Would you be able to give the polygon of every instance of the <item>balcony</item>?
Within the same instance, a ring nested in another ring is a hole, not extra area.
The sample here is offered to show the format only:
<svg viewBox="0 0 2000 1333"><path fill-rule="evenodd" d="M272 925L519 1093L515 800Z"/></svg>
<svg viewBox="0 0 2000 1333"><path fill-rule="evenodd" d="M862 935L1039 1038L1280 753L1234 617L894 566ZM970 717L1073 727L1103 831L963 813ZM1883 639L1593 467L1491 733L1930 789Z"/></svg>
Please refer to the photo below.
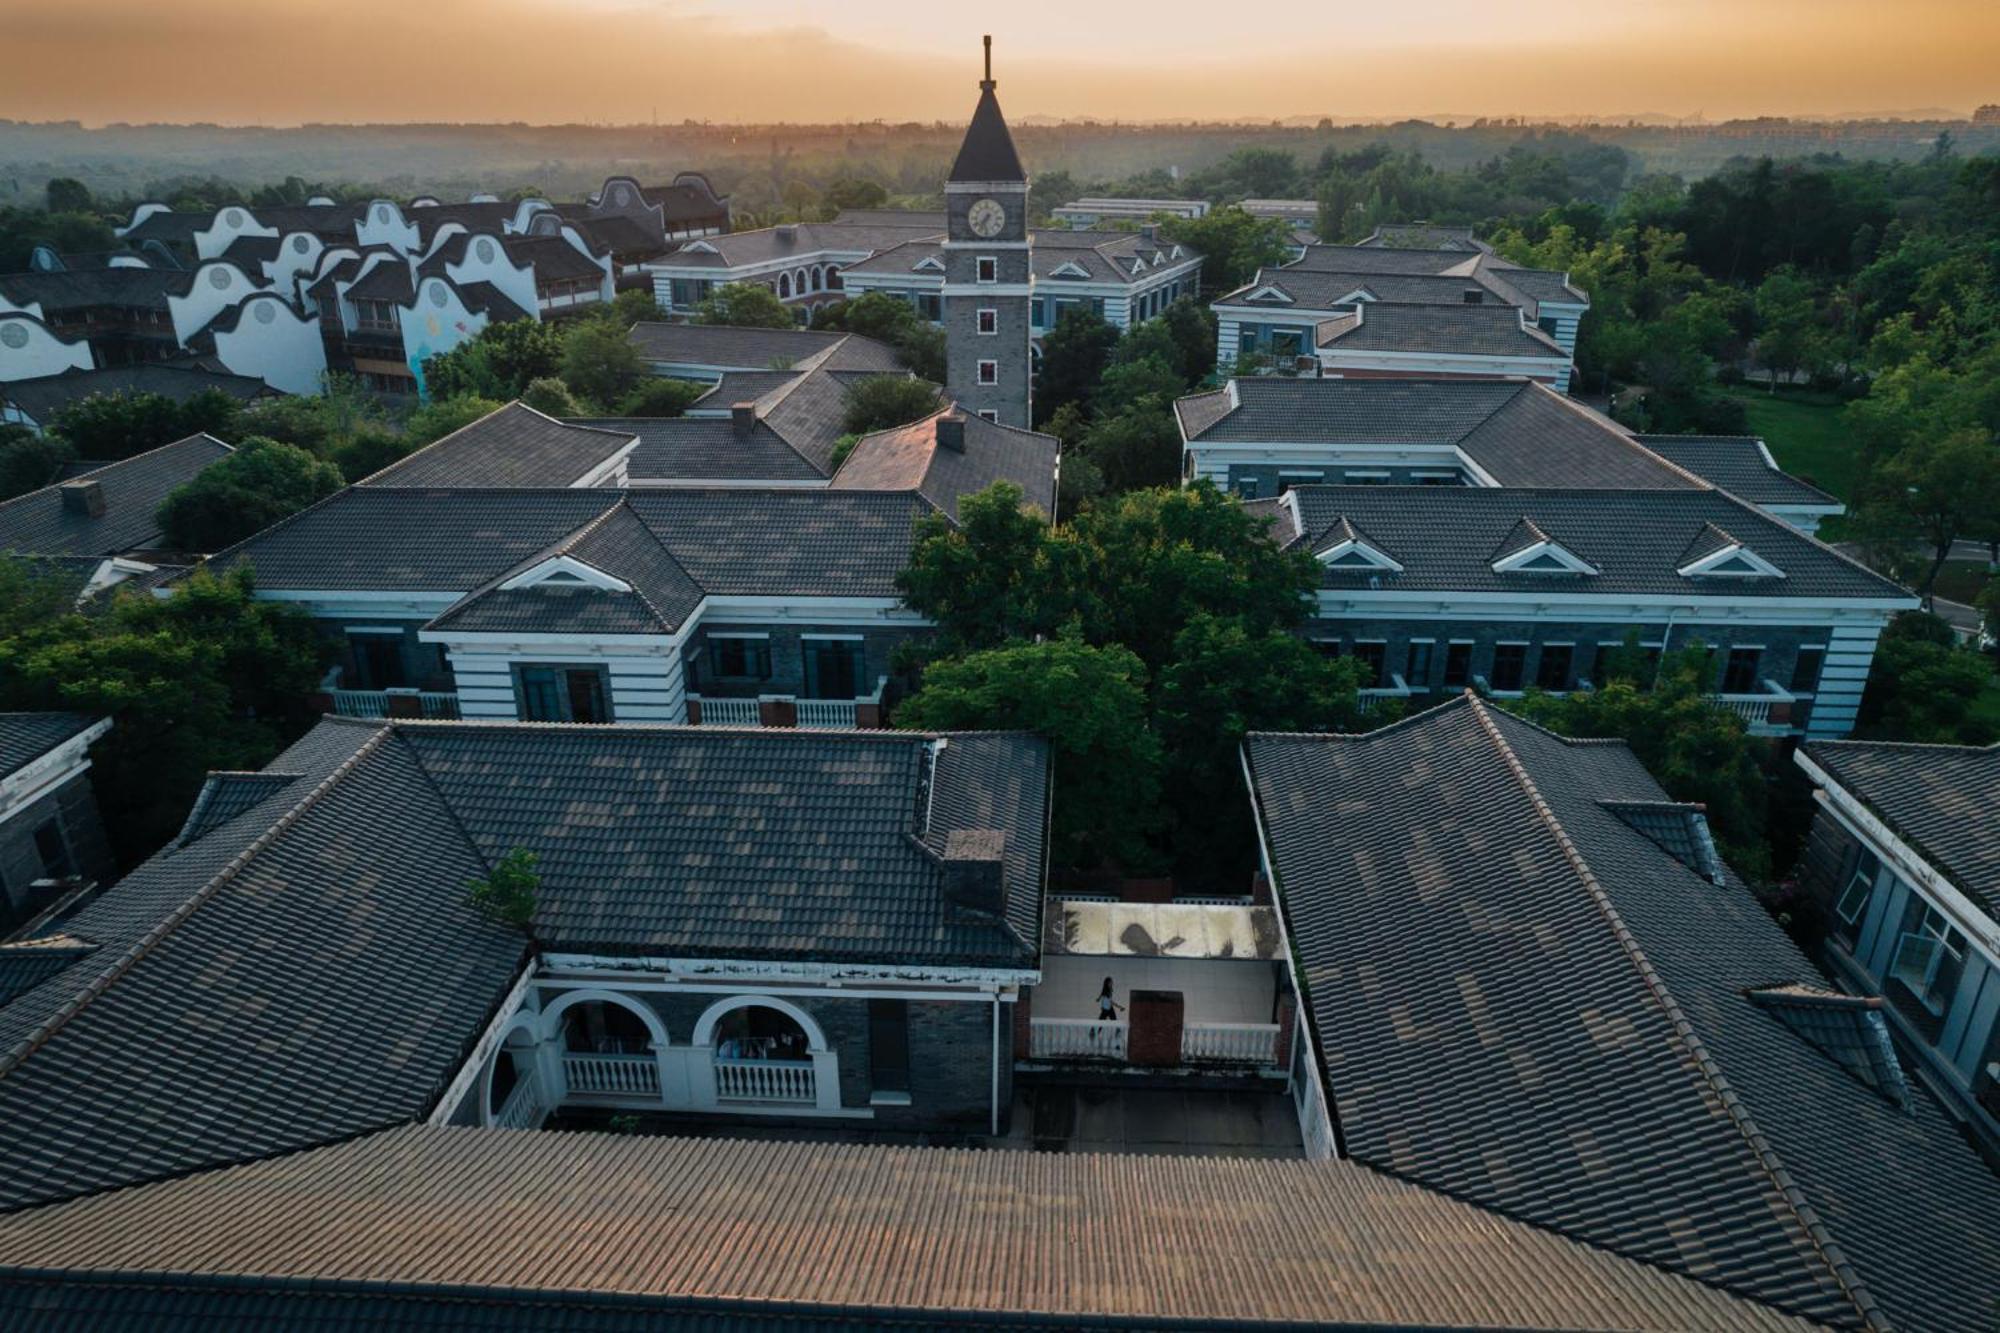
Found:
<svg viewBox="0 0 2000 1333"><path fill-rule="evenodd" d="M562 1060L567 1094L574 1097L655 1098L660 1095L659 1060L653 1054L619 1054L565 1053Z"/></svg>
<svg viewBox="0 0 2000 1333"><path fill-rule="evenodd" d="M881 703L888 678L880 676L871 695L855 699L816 699L787 694L765 694L752 697L730 697L689 693L687 697L687 721L692 725L752 727L766 726L845 730L881 726Z"/></svg>
<svg viewBox="0 0 2000 1333"><path fill-rule="evenodd" d="M1216 1066L1273 1067L1280 1063L1277 1052L1280 1025L1265 1023L1188 1021L1182 1026L1179 1055L1182 1066ZM1128 1060L1130 1022L1064 1018L1033 1018L1030 1022L1029 1059L1040 1062L1092 1061L1123 1065Z"/></svg>
<svg viewBox="0 0 2000 1333"><path fill-rule="evenodd" d="M423 718L437 720L458 720L461 715L456 691L427 691L406 687L371 690L349 689L342 685L343 670L335 665L319 683L323 710L339 716L362 718Z"/></svg>
<svg viewBox="0 0 2000 1333"><path fill-rule="evenodd" d="M816 1072L813 1062L769 1059L731 1059L718 1057L713 1062L716 1097L720 1103L744 1102L811 1106L817 1103Z"/></svg>
<svg viewBox="0 0 2000 1333"><path fill-rule="evenodd" d="M1744 719L1751 734L1763 736L1791 735L1798 726L1796 714L1803 699L1766 678L1760 691L1749 693L1717 693L1710 697Z"/></svg>
<svg viewBox="0 0 2000 1333"><path fill-rule="evenodd" d="M1414 692L1401 674L1392 672L1388 674L1389 685L1363 688L1358 691L1358 707L1363 714L1372 713L1385 699L1408 699Z"/></svg>

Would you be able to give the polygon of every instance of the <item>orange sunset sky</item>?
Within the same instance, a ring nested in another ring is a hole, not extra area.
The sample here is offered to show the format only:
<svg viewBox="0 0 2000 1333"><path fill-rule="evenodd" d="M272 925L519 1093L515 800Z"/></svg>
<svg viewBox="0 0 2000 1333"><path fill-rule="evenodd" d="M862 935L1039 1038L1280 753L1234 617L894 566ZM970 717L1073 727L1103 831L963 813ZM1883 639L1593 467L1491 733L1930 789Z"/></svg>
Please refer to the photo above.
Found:
<svg viewBox="0 0 2000 1333"><path fill-rule="evenodd" d="M927 0L307 0L0 0L0 47L6 51L0 118L296 124L307 121L790 121L956 119L966 114L982 31L995 34L997 73L1009 115L1152 119L1329 115L1338 120L1412 115L1845 114L1970 108L2000 99L2000 0L1428 0L1408 5L1332 0L1309 6L1233 6L1187 1L1014 0L982 5Z"/></svg>

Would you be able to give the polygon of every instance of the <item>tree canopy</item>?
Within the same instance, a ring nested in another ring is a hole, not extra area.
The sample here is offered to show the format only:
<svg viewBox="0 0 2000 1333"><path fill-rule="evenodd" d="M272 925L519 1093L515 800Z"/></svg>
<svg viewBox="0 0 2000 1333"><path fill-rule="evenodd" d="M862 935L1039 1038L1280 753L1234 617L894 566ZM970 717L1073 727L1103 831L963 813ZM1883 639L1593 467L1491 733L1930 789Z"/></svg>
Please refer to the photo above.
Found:
<svg viewBox="0 0 2000 1333"><path fill-rule="evenodd" d="M344 483L338 468L299 448L254 435L239 442L234 453L200 472L194 479L174 489L160 507L157 517L168 549L206 554L219 551L338 491Z"/></svg>
<svg viewBox="0 0 2000 1333"><path fill-rule="evenodd" d="M760 284L730 283L716 288L697 304L693 316L694 323L743 327L796 328L796 321L791 311L776 294Z"/></svg>

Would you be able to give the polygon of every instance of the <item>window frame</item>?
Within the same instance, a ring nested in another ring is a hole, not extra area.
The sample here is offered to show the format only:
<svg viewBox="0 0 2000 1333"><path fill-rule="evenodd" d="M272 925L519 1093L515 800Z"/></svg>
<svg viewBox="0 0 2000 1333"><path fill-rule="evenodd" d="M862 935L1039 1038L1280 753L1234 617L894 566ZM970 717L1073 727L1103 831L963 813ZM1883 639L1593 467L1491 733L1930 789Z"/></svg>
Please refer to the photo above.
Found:
<svg viewBox="0 0 2000 1333"><path fill-rule="evenodd" d="M995 336L999 333L998 320L998 309L993 307L978 307L975 312L975 334L979 336Z"/></svg>
<svg viewBox="0 0 2000 1333"><path fill-rule="evenodd" d="M997 359L979 359L976 363L976 384L982 387L997 387L999 363Z"/></svg>
<svg viewBox="0 0 2000 1333"><path fill-rule="evenodd" d="M993 285L998 283L997 268L997 256L982 255L975 258L975 282L982 285Z"/></svg>
<svg viewBox="0 0 2000 1333"><path fill-rule="evenodd" d="M1489 688L1496 693L1514 694L1524 690L1527 676L1526 668L1527 650L1531 645L1529 641L1509 641L1495 642L1487 674ZM1513 684L1502 684L1500 678L1502 660L1508 661L1514 676ZM1503 650L1508 655L1503 660Z"/></svg>
<svg viewBox="0 0 2000 1333"><path fill-rule="evenodd" d="M1575 675L1575 642L1559 641L1542 644L1537 653L1535 676L1535 687L1546 692L1566 692L1571 688ZM1563 665L1557 684L1547 684L1548 665L1551 659L1552 650L1558 653Z"/></svg>
<svg viewBox="0 0 2000 1333"><path fill-rule="evenodd" d="M1477 641L1469 639L1452 639L1447 641L1442 670L1442 685L1446 688L1463 688L1469 685L1473 674L1472 661Z"/></svg>

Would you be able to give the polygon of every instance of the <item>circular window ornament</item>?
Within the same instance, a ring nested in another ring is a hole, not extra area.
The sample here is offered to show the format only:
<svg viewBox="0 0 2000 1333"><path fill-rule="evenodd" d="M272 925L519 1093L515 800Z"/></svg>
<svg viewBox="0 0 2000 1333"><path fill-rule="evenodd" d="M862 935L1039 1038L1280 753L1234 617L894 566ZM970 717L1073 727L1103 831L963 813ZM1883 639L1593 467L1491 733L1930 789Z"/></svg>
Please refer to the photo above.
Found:
<svg viewBox="0 0 2000 1333"><path fill-rule="evenodd" d="M613 196L614 206L623 207L629 206L631 202L631 193L628 187L621 185L615 188Z"/></svg>
<svg viewBox="0 0 2000 1333"><path fill-rule="evenodd" d="M310 247L310 239L302 234L294 236L291 241L291 248L295 254L303 255L307 253Z"/></svg>
<svg viewBox="0 0 2000 1333"><path fill-rule="evenodd" d="M219 267L210 270L209 279L210 285L218 290L226 290L231 284L231 275L227 269Z"/></svg>
<svg viewBox="0 0 2000 1333"><path fill-rule="evenodd" d="M478 241L475 248L476 255L481 263L492 263L494 259L494 245L490 239L482 237Z"/></svg>
<svg viewBox="0 0 2000 1333"><path fill-rule="evenodd" d="M29 332L25 326L17 322L11 322L0 326L0 345L17 350L25 347L29 341Z"/></svg>
<svg viewBox="0 0 2000 1333"><path fill-rule="evenodd" d="M239 229L244 225L245 216L241 208L230 208L223 213L223 220L230 229Z"/></svg>
<svg viewBox="0 0 2000 1333"><path fill-rule="evenodd" d="M446 289L442 283L431 283L428 292L428 298L432 306L442 310L446 305L448 300Z"/></svg>
<svg viewBox="0 0 2000 1333"><path fill-rule="evenodd" d="M274 323L276 318L276 311L272 302L264 301L255 304L253 308L254 317L258 323L269 326Z"/></svg>
<svg viewBox="0 0 2000 1333"><path fill-rule="evenodd" d="M378 204L375 209L375 218L378 223L385 225L391 221L391 213L389 207L385 204Z"/></svg>

